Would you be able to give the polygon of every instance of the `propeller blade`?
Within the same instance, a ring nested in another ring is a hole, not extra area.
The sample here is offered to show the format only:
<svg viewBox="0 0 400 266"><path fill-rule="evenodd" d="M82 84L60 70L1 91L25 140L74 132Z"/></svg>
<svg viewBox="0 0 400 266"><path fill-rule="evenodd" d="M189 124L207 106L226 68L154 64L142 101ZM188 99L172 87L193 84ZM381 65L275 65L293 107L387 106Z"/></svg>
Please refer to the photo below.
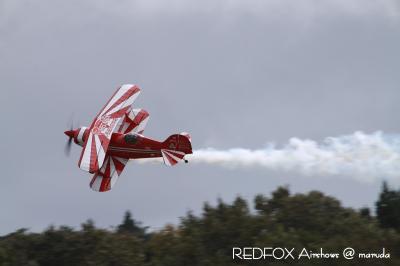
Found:
<svg viewBox="0 0 400 266"><path fill-rule="evenodd" d="M66 156L69 156L71 151L72 143L72 138L69 138L66 144L64 151Z"/></svg>
<svg viewBox="0 0 400 266"><path fill-rule="evenodd" d="M72 146L72 142L73 138L72 135L66 133L69 131L65 131L64 133L69 136L69 138L65 146L64 151L65 155L68 156L70 155L71 150ZM72 113L69 120L69 128L70 128L69 132L72 132L73 130L74 123L73 118L74 114Z"/></svg>

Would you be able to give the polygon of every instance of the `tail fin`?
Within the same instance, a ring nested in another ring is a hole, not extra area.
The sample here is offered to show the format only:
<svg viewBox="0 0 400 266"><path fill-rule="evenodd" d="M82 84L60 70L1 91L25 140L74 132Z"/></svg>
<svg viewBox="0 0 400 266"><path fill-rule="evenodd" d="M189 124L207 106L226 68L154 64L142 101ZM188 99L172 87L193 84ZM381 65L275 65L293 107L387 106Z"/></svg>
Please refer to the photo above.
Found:
<svg viewBox="0 0 400 266"><path fill-rule="evenodd" d="M172 135L166 139L163 143L163 147L164 147L161 151L164 161L165 164L170 166L174 165L179 162L179 161L184 160L184 156L187 154L191 154L192 153L192 149L190 137L188 133L183 133L179 134L176 134ZM187 162L186 159L185 162Z"/></svg>

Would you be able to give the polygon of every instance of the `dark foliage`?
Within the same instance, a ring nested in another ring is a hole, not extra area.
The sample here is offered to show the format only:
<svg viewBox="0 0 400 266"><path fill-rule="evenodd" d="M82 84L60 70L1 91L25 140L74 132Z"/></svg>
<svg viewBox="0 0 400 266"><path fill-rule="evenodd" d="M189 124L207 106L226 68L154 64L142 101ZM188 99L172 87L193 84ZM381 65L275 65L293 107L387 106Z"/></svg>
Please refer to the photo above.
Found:
<svg viewBox="0 0 400 266"><path fill-rule="evenodd" d="M167 225L161 230L149 233L148 229L132 218L130 211L125 213L122 223L113 230L98 229L91 219L81 225L81 229L77 230L64 226L56 228L50 227L41 233L31 233L24 228L0 238L0 266L29 265L140 265L154 266L207 265L250 265L254 264L267 265L299 264L304 265L400 265L400 233L392 228L398 229L398 192L389 190L384 184L377 206L377 217L373 216L367 208L355 210L341 206L340 202L317 191L301 194L291 195L287 188L281 187L274 191L271 198L260 194L254 198L254 211L245 200L238 196L230 205L219 199L216 207L204 203L202 215L197 216L188 212L177 226ZM343 260L303 259L299 261L284 260L278 261L269 260L249 261L232 260L232 247L285 247L299 250L303 248L318 252L321 247L328 252L340 252L349 245L358 251L369 252L380 252L384 246L392 258L384 260Z"/></svg>
<svg viewBox="0 0 400 266"><path fill-rule="evenodd" d="M117 228L117 233L124 234L130 234L135 236L140 239L146 239L146 233L147 227L142 227L140 222L137 221L133 219L131 213L128 211L126 211L124 217L123 221Z"/></svg>
<svg viewBox="0 0 400 266"><path fill-rule="evenodd" d="M382 190L380 194L379 199L376 204L377 213L377 217L381 226L385 228L393 228L400 232L400 191L393 190L389 188L385 181L382 186Z"/></svg>

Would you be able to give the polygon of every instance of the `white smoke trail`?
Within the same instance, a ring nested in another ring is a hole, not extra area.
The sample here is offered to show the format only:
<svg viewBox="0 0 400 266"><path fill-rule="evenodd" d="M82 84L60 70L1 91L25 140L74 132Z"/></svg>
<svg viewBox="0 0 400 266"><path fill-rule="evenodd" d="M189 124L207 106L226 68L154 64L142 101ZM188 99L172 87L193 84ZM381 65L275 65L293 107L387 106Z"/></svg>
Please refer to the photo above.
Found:
<svg viewBox="0 0 400 266"><path fill-rule="evenodd" d="M366 134L362 132L355 132L354 134L335 137L329 137L320 143L312 140L303 140L296 138L291 138L288 143L281 148L276 148L274 144L269 144L266 148L253 150L241 148L237 148L225 150L218 150L211 148L195 150L192 155L187 156L190 162L195 163L212 164L232 168L240 168L261 167L272 170L278 170L298 172L304 175L313 176L338 175L352 177L364 181L372 181L376 179L386 178L393 179L400 179L400 136L386 135L381 132L376 132L372 134Z"/></svg>

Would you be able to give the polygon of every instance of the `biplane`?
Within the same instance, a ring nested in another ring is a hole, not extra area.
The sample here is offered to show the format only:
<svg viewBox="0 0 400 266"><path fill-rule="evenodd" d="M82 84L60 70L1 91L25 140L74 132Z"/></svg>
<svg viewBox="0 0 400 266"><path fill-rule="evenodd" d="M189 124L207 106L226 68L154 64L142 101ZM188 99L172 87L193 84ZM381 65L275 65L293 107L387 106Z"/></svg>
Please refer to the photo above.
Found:
<svg viewBox="0 0 400 266"><path fill-rule="evenodd" d="M165 164L171 167L181 161L188 162L184 155L192 153L191 139L188 133L173 134L164 141L158 141L144 136L143 132L149 118L148 112L142 109L134 109L132 105L134 101L140 93L140 89L137 85L125 84L117 89L116 91L94 119L89 127L82 127L75 129L71 129L64 132L69 138L66 148L66 152L69 153L73 141L83 148L78 163L80 169L93 174L90 185L93 190L101 192L109 191L115 184L118 178L129 160L134 159L162 157Z"/></svg>

